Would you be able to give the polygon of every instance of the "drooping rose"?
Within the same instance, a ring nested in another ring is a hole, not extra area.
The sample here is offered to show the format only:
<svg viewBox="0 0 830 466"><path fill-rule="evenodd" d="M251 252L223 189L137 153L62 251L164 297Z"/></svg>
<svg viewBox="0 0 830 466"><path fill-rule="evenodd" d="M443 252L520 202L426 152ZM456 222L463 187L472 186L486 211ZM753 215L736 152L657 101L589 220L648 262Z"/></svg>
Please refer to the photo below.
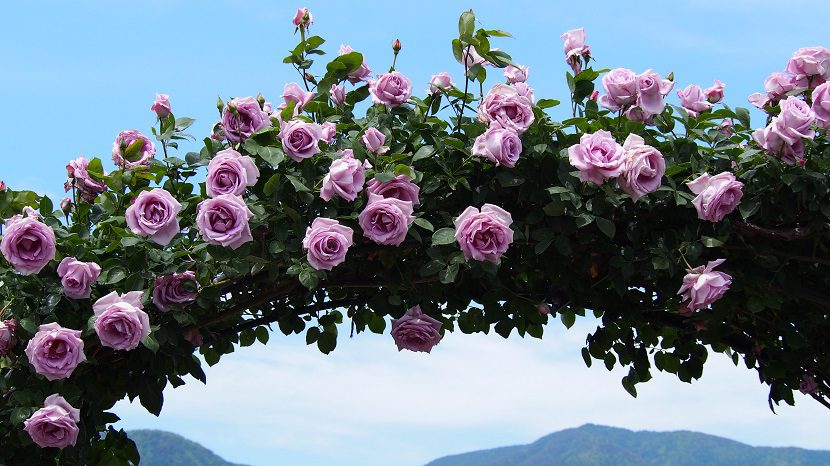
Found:
<svg viewBox="0 0 830 466"><path fill-rule="evenodd" d="M622 174L617 180L621 189L630 195L634 201L645 195L656 191L661 185L662 178L665 172L665 162L661 153L655 148L646 144L643 138L635 134L629 134L623 145L625 152L625 161Z"/></svg>
<svg viewBox="0 0 830 466"><path fill-rule="evenodd" d="M590 47L585 44L585 35L583 27L567 31L560 37L564 43L563 49L566 57L566 61L571 67L575 75L580 73L582 69L581 59L590 57Z"/></svg>
<svg viewBox="0 0 830 466"><path fill-rule="evenodd" d="M367 151L381 154L385 152L383 145L385 142L386 137L383 133L374 127L369 127L361 137L361 141Z"/></svg>
<svg viewBox="0 0 830 466"><path fill-rule="evenodd" d="M344 86L339 86L336 84L332 84L329 93L333 103L338 106L342 105L345 101L346 97L345 88Z"/></svg>
<svg viewBox="0 0 830 466"><path fill-rule="evenodd" d="M687 305L688 311L693 311L705 308L721 298L729 288L731 283L732 277L725 273L713 270L725 261L723 258L717 260L708 262L707 266L702 266L689 270L683 279L683 284L677 294L681 296L682 301L688 301Z"/></svg>
<svg viewBox="0 0 830 466"><path fill-rule="evenodd" d="M77 424L80 420L80 411L72 406L59 394L53 394L45 399L42 408L34 412L29 418L24 421L24 429L29 435L34 443L42 448L57 448L62 449L68 446L76 444L79 429Z"/></svg>
<svg viewBox="0 0 830 466"><path fill-rule="evenodd" d="M5 221L6 228L0 240L0 251L7 261L20 273L24 275L38 274L55 257L56 249L56 240L53 230L47 225L38 220L39 216L30 208L23 210L27 216L17 215Z"/></svg>
<svg viewBox="0 0 830 466"><path fill-rule="evenodd" d="M71 199L67 197L63 198L60 202L60 206L61 210L65 215L69 215L73 210L74 206Z"/></svg>
<svg viewBox="0 0 830 466"><path fill-rule="evenodd" d="M396 71L393 71L388 73L382 74L375 80L371 80L369 89L373 103L386 105L390 107L397 107L406 103L411 96L412 92L412 85L410 80L402 74Z"/></svg>
<svg viewBox="0 0 830 466"><path fill-rule="evenodd" d="M622 173L625 160L625 150L614 139L610 132L602 130L595 133L582 135L579 143L568 148L569 162L580 171L580 181L589 182L599 185L606 179L615 178Z"/></svg>
<svg viewBox="0 0 830 466"><path fill-rule="evenodd" d="M171 107L168 94L163 94L157 93L154 101L151 107L151 111L155 112L160 120L166 118L171 114Z"/></svg>
<svg viewBox="0 0 830 466"><path fill-rule="evenodd" d="M17 322L13 319L8 319L6 320L0 321L0 357L7 355L14 347L17 343L17 339L15 333L17 326Z"/></svg>
<svg viewBox="0 0 830 466"><path fill-rule="evenodd" d="M77 366L87 360L83 352L84 342L80 339L81 331L64 328L54 322L39 326L38 331L28 343L24 352L37 373L51 381L69 377Z"/></svg>
<svg viewBox="0 0 830 466"><path fill-rule="evenodd" d="M280 137L286 154L295 161L299 162L320 152L318 144L322 137L322 128L319 124L315 123L306 122L302 120L292 120L285 123L280 130Z"/></svg>
<svg viewBox="0 0 830 466"><path fill-rule="evenodd" d="M605 91L604 95L600 96L598 101L600 105L609 110L614 111L618 111L627 106L630 106L636 103L638 94L637 77L633 70L622 68L615 68L602 77L602 85Z"/></svg>
<svg viewBox="0 0 830 466"><path fill-rule="evenodd" d="M255 98L249 96L247 97L232 99L225 108L222 115L222 128L227 139L233 143L245 142L254 132L264 127L272 126L268 113L263 110Z"/></svg>
<svg viewBox="0 0 830 466"><path fill-rule="evenodd" d="M419 197L420 187L413 183L410 177L406 175L401 174L396 176L391 181L382 182L375 178L370 179L366 187L368 193L380 196L384 198L393 198L409 202L414 206L420 205Z"/></svg>
<svg viewBox="0 0 830 466"><path fill-rule="evenodd" d="M134 291L120 295L116 292L112 292L97 300L93 305L95 319L94 328L102 345L117 350L133 350L151 333L149 317L142 309L141 299L143 292L139 291Z"/></svg>
<svg viewBox="0 0 830 466"><path fill-rule="evenodd" d="M198 329L192 328L184 332L183 338L190 343L195 347L200 347L203 345L203 341Z"/></svg>
<svg viewBox="0 0 830 466"><path fill-rule="evenodd" d="M317 270L331 270L336 266L345 261L347 252L353 243L353 230L333 219L317 217L307 229L302 245L307 252L307 260L312 267Z"/></svg>
<svg viewBox="0 0 830 466"><path fill-rule="evenodd" d="M241 197L228 194L224 194L211 199L207 199L198 204L197 209L196 221L198 229L204 241L210 244L219 245L236 249L243 244L252 240L249 221L254 216Z"/></svg>
<svg viewBox="0 0 830 466"><path fill-rule="evenodd" d="M324 122L321 126L321 141L322 141L329 145L333 144L336 133L336 123L332 122Z"/></svg>
<svg viewBox="0 0 830 466"><path fill-rule="evenodd" d="M525 96L520 95L516 88L505 84L496 84L487 94L481 102L478 109L478 119L486 124L497 123L502 127L511 129L520 134L524 133L535 120L532 109L532 101Z"/></svg>
<svg viewBox="0 0 830 466"><path fill-rule="evenodd" d="M285 103L279 107L281 109L286 107L289 103L294 102L295 104L295 112L299 113L314 97L316 93L303 90L297 83L293 82L291 83L285 84L283 93L281 96L284 100Z"/></svg>
<svg viewBox="0 0 830 466"><path fill-rule="evenodd" d="M313 22L313 17L310 11L305 7L299 7L294 17L291 22L297 27L303 27L308 28Z"/></svg>
<svg viewBox="0 0 830 466"><path fill-rule="evenodd" d="M323 179L320 196L324 200L329 201L335 196L340 197L350 202L355 200L359 192L362 191L365 181L365 169L368 164L354 158L352 150L347 149L341 152L342 156L331 163L328 174Z"/></svg>
<svg viewBox="0 0 830 466"><path fill-rule="evenodd" d="M724 91L725 85L719 80L715 80L714 85L711 87L707 88L703 91L706 97L709 102L714 104L719 102L723 99L724 95Z"/></svg>
<svg viewBox="0 0 830 466"><path fill-rule="evenodd" d="M116 166L123 168L130 168L139 166L148 165L154 157L156 150L153 142L139 131L135 130L125 130L118 134L113 144L112 151L112 158ZM135 147L135 149L128 151L129 147Z"/></svg>
<svg viewBox="0 0 830 466"><path fill-rule="evenodd" d="M830 50L818 46L801 48L795 51L786 66L786 71L795 75L806 77L810 80L810 87L814 87L830 79Z"/></svg>
<svg viewBox="0 0 830 466"><path fill-rule="evenodd" d="M148 237L151 241L163 246L167 245L180 230L178 216L182 208L181 204L166 190L159 188L155 188L149 191L142 191L135 199L132 205L127 208L125 215L127 225L134 234L144 237Z"/></svg>
<svg viewBox="0 0 830 466"><path fill-rule="evenodd" d="M830 129L830 83L825 83L816 87L812 93L812 110L817 123L821 126L827 129Z"/></svg>
<svg viewBox="0 0 830 466"><path fill-rule="evenodd" d="M65 295L72 299L84 299L89 298L92 286L97 280L101 272L100 266L93 262L82 262L73 257L66 257L60 263L57 268L57 272L61 280Z"/></svg>
<svg viewBox="0 0 830 466"><path fill-rule="evenodd" d="M441 322L433 318L426 315L421 311L420 306L414 306L407 311L401 319L393 319L391 334L399 351L406 349L415 352L425 352L429 353L433 347L439 343L442 338L440 331L442 326Z"/></svg>
<svg viewBox="0 0 830 466"><path fill-rule="evenodd" d="M429 86L426 93L437 94L446 91L451 90L453 86L451 76L446 72L442 72L430 78Z"/></svg>
<svg viewBox="0 0 830 466"><path fill-rule="evenodd" d="M673 88L674 84L671 80L662 79L659 74L650 69L637 76L637 86L638 90L637 105L646 112L657 115L661 113L665 107L665 98Z"/></svg>
<svg viewBox="0 0 830 466"><path fill-rule="evenodd" d="M161 312L169 312L173 306L187 303L195 301L198 297L198 283L194 272L190 271L186 271L182 273L174 273L157 277L154 283L152 294L152 301L156 308Z"/></svg>
<svg viewBox="0 0 830 466"><path fill-rule="evenodd" d="M66 193L74 187L78 196L89 203L93 203L95 199L98 195L106 190L105 182L93 179L89 174L88 169L89 161L82 155L77 158L72 160L66 165L67 173L69 180L64 185Z"/></svg>
<svg viewBox="0 0 830 466"><path fill-rule="evenodd" d="M496 164L496 166L503 165L507 167L514 167L520 156L522 151L522 144L521 139L515 131L503 128L493 125L484 133L477 137L472 149L472 154L484 157Z"/></svg>
<svg viewBox="0 0 830 466"><path fill-rule="evenodd" d="M815 393L819 386L813 377L806 375L804 375L801 382L799 386L799 391L803 394L807 395Z"/></svg>
<svg viewBox="0 0 830 466"><path fill-rule="evenodd" d="M520 82L524 82L528 79L529 71L528 66L518 66L508 65L504 70L504 75L507 79L510 84L514 84Z"/></svg>
<svg viewBox="0 0 830 466"><path fill-rule="evenodd" d="M803 160L804 152L804 147L803 140L799 139L793 144L788 144L780 135L777 129L778 121L778 116L772 118L771 122L767 127L758 129L753 132L752 136L756 143L768 154L773 155L781 159L785 163L789 165L795 165L799 163Z"/></svg>
<svg viewBox="0 0 830 466"><path fill-rule="evenodd" d="M358 217L359 223L366 237L379 244L398 246L403 242L407 234L409 227L414 220L412 203L394 198L384 198L370 192L368 196L368 203Z"/></svg>
<svg viewBox="0 0 830 466"><path fill-rule="evenodd" d="M218 152L210 162L208 166L208 172L206 180L206 192L209 197L225 194L241 195L245 192L246 188L255 186L260 174L254 160L249 156L244 156L232 148L228 148Z"/></svg>
<svg viewBox="0 0 830 466"><path fill-rule="evenodd" d="M466 208L454 221L455 229L455 238L466 260L473 259L479 261L486 261L497 263L513 241L513 232L511 228L512 220L511 214L498 206L491 204L484 204L480 210L471 206Z"/></svg>
<svg viewBox="0 0 830 466"><path fill-rule="evenodd" d="M739 182L731 172L723 172L711 177L707 172L686 184L693 193L697 195L692 202L696 209L700 219L712 222L719 222L736 208L743 195L743 183Z"/></svg>
<svg viewBox="0 0 830 466"><path fill-rule="evenodd" d="M683 107L691 117L695 118L702 112L710 110L712 106L703 90L697 85L688 85L685 89L676 91Z"/></svg>
<svg viewBox="0 0 830 466"><path fill-rule="evenodd" d="M366 62L365 55L362 63L358 69L348 74L348 81L352 84L356 84L359 82L367 80L368 76L371 74L371 70L368 66ZM341 45L339 49L339 55L343 55L355 52L350 46L346 45Z"/></svg>

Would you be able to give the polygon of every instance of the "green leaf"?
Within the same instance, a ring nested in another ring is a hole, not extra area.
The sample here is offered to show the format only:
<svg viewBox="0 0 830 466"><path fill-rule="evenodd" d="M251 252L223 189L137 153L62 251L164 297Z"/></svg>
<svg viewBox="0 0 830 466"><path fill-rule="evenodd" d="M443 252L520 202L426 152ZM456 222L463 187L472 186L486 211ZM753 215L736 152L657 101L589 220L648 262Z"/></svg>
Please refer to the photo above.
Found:
<svg viewBox="0 0 830 466"><path fill-rule="evenodd" d="M148 335L142 342L142 344L155 354L156 353L157 353L159 348L159 344L156 340L152 335Z"/></svg>
<svg viewBox="0 0 830 466"><path fill-rule="evenodd" d="M291 175L286 175L286 178L290 181L292 185L298 193L303 192L310 192L310 189L304 184L302 180L301 180L295 176Z"/></svg>
<svg viewBox="0 0 830 466"><path fill-rule="evenodd" d="M595 221L599 229L607 236L611 239L613 239L615 235L616 231L615 223L610 220L600 217L596 217Z"/></svg>
<svg viewBox="0 0 830 466"><path fill-rule="evenodd" d="M496 177L502 187L511 187L518 186L524 183L525 179L522 175L517 172L511 170L511 171L500 171Z"/></svg>
<svg viewBox="0 0 830 466"><path fill-rule="evenodd" d="M421 147L417 150L413 156L412 161L413 163L417 161L429 158L435 153L434 147L430 145L426 145Z"/></svg>
<svg viewBox="0 0 830 466"><path fill-rule="evenodd" d="M450 264L447 268L439 272L438 276L441 283L444 284L449 284L454 282L456 277L459 270L459 264Z"/></svg>
<svg viewBox="0 0 830 466"><path fill-rule="evenodd" d="M702 236L701 241L705 247L709 248L713 248L723 246L724 242L718 239L712 237L706 236Z"/></svg>
<svg viewBox="0 0 830 466"><path fill-rule="evenodd" d="M54 209L52 201L46 196L44 196L40 199L39 210L42 216L51 216Z"/></svg>
<svg viewBox="0 0 830 466"><path fill-rule="evenodd" d="M430 222L423 218L417 218L414 220L414 224L426 230L430 231L434 231L434 226Z"/></svg>
<svg viewBox="0 0 830 466"><path fill-rule="evenodd" d="M266 146L261 146L257 152L258 155L265 161L270 164L273 168L277 168L280 164L285 158L285 153L281 148Z"/></svg>
<svg viewBox="0 0 830 466"><path fill-rule="evenodd" d="M129 237L125 237L121 238L120 242L122 246L127 247L133 246L141 243L144 241L142 238L133 236L127 236Z"/></svg>
<svg viewBox="0 0 830 466"><path fill-rule="evenodd" d="M554 107L560 104L560 100L550 99L539 99L536 104L536 106L543 109L546 108Z"/></svg>
<svg viewBox="0 0 830 466"><path fill-rule="evenodd" d="M319 280L317 274L310 270L306 269L299 273L299 280L302 285L309 289L313 289L317 287Z"/></svg>
<svg viewBox="0 0 830 466"><path fill-rule="evenodd" d="M263 187L263 191L265 195L270 196L277 192L279 188L280 180L280 174L275 172L268 180Z"/></svg>
<svg viewBox="0 0 830 466"><path fill-rule="evenodd" d="M336 334L325 332L326 333L321 333L317 341L318 348L322 353L327 354L331 353L336 347L337 342L337 338Z"/></svg>
<svg viewBox="0 0 830 466"><path fill-rule="evenodd" d="M474 32L475 28L475 16L472 12L468 11L461 14L458 24L459 36L472 36Z"/></svg>
<svg viewBox="0 0 830 466"><path fill-rule="evenodd" d="M432 236L432 245L434 246L450 244L456 241L455 238L455 228L442 228L434 232Z"/></svg>

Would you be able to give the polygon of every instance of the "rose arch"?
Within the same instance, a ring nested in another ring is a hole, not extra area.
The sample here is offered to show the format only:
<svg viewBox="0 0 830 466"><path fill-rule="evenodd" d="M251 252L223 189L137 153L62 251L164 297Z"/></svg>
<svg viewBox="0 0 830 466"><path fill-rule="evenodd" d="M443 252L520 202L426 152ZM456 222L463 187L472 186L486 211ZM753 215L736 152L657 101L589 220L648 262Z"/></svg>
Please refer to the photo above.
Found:
<svg viewBox="0 0 830 466"><path fill-rule="evenodd" d="M137 464L138 452L125 433L110 426L119 419L110 410L121 398L137 399L152 414L161 412L164 387L183 385L188 375L205 383L201 362L212 365L239 346L267 343L271 329L304 335L325 354L335 350L339 331L387 333L399 349L430 352L447 332L512 334L542 338L546 324L571 326L578 316L594 315L600 323L581 349L586 364L629 367L621 385L631 394L656 371L672 373L685 383L701 377L709 353L717 351L754 370L769 389L769 406L792 402L798 389L830 408L830 196L828 180L830 173L830 50L817 46L797 50L781 72L773 73L749 101L767 114L765 123L752 126L748 109L723 104L724 83L705 88L650 70L598 69L581 28L563 34L571 117L559 123L545 112L561 102L535 96L528 71L490 43L508 33L479 27L473 12L462 13L451 49L460 64L453 80L447 72L436 74L421 93L395 66L402 44L393 42L391 70L368 62L348 45L322 66L324 39L315 35L312 13L300 8L293 21L300 41L283 61L299 73L274 104L261 95L218 100L219 119L197 152L179 153L193 119L175 116L168 96L158 95L152 107L159 120L148 134L130 129L117 134L112 149L113 169L106 171L101 159L78 157L68 163L67 198L58 205L31 191L1 186L0 213L5 220L0 249L0 464ZM679 96L680 107L666 103L671 93Z"/></svg>

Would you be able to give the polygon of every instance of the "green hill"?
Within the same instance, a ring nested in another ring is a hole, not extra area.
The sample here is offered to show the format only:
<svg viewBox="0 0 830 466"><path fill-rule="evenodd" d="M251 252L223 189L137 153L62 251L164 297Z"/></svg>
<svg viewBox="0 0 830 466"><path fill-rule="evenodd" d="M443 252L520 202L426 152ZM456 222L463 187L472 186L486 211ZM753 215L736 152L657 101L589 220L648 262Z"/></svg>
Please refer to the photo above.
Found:
<svg viewBox="0 0 830 466"><path fill-rule="evenodd" d="M724 438L688 431L664 432L636 431L588 424L577 428L564 430L544 437L529 445L511 446L444 457L431 462L427 466L701 466L830 466L830 451L821 451L791 448L754 447Z"/></svg>
<svg viewBox="0 0 830 466"><path fill-rule="evenodd" d="M228 462L201 445L176 434L168 432L153 430L135 430L129 432L130 438L136 442L141 458L140 466L242 466Z"/></svg>

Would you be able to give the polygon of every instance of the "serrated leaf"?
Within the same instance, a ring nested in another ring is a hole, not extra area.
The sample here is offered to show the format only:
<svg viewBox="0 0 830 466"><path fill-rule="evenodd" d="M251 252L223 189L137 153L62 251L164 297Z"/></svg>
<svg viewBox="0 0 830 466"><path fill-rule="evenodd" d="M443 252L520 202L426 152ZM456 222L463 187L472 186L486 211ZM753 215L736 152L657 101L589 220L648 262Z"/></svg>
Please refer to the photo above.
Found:
<svg viewBox="0 0 830 466"><path fill-rule="evenodd" d="M456 241L455 238L455 228L442 228L434 232L432 236L432 245L434 246L450 244Z"/></svg>

